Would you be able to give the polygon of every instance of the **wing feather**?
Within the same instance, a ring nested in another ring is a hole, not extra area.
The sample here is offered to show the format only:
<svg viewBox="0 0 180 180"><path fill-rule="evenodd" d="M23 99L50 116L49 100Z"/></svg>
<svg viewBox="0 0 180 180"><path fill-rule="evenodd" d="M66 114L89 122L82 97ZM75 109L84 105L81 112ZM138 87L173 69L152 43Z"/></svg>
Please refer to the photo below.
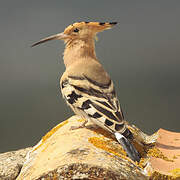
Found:
<svg viewBox="0 0 180 180"><path fill-rule="evenodd" d="M111 81L106 85L95 82L84 76L85 77L74 77L70 76L65 80L60 83L62 83L61 87L62 93L68 104L74 108L84 111L90 118L93 118L99 120L103 125L101 126L106 126L112 130L116 130L117 125L118 123L118 130L120 131L123 129L124 132L124 124L123 120L124 118L122 112L120 108L119 102L116 96L114 89L113 82Z"/></svg>

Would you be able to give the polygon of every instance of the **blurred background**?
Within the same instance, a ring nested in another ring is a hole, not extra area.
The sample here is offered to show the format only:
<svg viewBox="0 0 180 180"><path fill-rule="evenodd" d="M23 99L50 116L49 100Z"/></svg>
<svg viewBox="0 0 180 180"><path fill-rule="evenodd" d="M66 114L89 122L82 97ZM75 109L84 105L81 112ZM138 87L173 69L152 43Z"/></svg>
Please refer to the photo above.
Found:
<svg viewBox="0 0 180 180"><path fill-rule="evenodd" d="M114 81L117 93L123 108L126 119L131 123L136 125L149 135L160 128L180 132L180 121L179 117L180 107L180 12L180 1L157 0L145 1L141 0L131 1L112 1L107 0L101 1L93 0L89 1L77 0L76 1L58 0L46 1L48 0L30 1L19 0L13 1L8 0L1 1L0 12L0 103L0 152L12 150L34 145L39 141L41 137L53 127L62 121L73 115L71 111L66 105L59 90L59 79L65 69L62 58L64 46L63 42L57 41L52 41L33 48L29 47L35 42L43 38L56 33L62 32L66 26L77 21L117 21L120 23L112 29L104 32L98 35L99 40L96 44L96 52L98 57Z"/></svg>

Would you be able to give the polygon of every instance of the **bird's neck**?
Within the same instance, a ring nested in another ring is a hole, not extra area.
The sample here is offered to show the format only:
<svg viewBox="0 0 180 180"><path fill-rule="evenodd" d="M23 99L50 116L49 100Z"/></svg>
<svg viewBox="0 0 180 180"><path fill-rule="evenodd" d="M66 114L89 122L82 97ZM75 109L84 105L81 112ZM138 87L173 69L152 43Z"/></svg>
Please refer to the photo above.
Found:
<svg viewBox="0 0 180 180"><path fill-rule="evenodd" d="M67 42L66 41L66 46L64 52L64 63L66 67L66 69L69 65L73 65L72 64L80 59L87 60L85 59L89 59L88 57L92 58L96 60L97 60L96 56L95 49L94 39L79 40L79 39L77 40L71 40Z"/></svg>

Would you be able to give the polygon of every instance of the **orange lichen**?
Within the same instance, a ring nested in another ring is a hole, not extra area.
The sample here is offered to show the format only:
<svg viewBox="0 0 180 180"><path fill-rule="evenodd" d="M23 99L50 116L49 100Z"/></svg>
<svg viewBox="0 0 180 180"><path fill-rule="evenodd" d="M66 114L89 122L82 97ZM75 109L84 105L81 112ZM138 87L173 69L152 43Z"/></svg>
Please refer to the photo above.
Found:
<svg viewBox="0 0 180 180"><path fill-rule="evenodd" d="M94 134L98 134L98 135L100 134L109 139L112 141L118 141L115 139L116 138L112 136L112 134L105 130L99 127L95 129L92 130L96 133ZM140 154L142 158L143 157L146 156L148 147L149 146L145 147L147 146L143 146L139 144L135 141L130 142L132 143ZM140 167L143 167L139 165L137 165Z"/></svg>
<svg viewBox="0 0 180 180"><path fill-rule="evenodd" d="M49 131L46 135L42 137L42 141L45 141L47 139L53 134L60 128L69 122L68 121L67 119L66 121L64 121L59 124Z"/></svg>
<svg viewBox="0 0 180 180"><path fill-rule="evenodd" d="M178 157L174 155L173 158L173 159L177 159Z"/></svg>
<svg viewBox="0 0 180 180"><path fill-rule="evenodd" d="M84 119L79 119L76 121L80 122L84 122L86 120Z"/></svg>
<svg viewBox="0 0 180 180"><path fill-rule="evenodd" d="M32 150L34 151L41 147L42 145L42 143L43 145L45 141L51 136L59 129L63 126L68 123L68 120L64 121L59 124L52 129L44 136L42 138L39 145L34 149Z"/></svg>
<svg viewBox="0 0 180 180"><path fill-rule="evenodd" d="M140 168L144 169L145 165L146 167L147 162L147 158L144 158L142 156L138 165Z"/></svg>
<svg viewBox="0 0 180 180"><path fill-rule="evenodd" d="M180 178L180 168L175 168L177 169L173 169L172 171L169 172L173 175L174 178Z"/></svg>
<svg viewBox="0 0 180 180"><path fill-rule="evenodd" d="M171 159L170 159L163 154L160 150L155 147L154 147L150 149L149 149L147 154L150 156L163 159L163 160L171 162L175 162Z"/></svg>
<svg viewBox="0 0 180 180"><path fill-rule="evenodd" d="M107 148L107 145L104 141L103 143L99 141L97 141L98 140L100 139L95 138L97 139L90 139L92 144L93 144L97 147L112 153L116 155L119 155L119 152L120 152L121 155L123 150L124 153L122 154L126 154L124 150L123 149L122 147L120 151L117 152L117 148L116 146L116 149L112 148L112 144L111 143L109 148L109 145ZM99 134L103 135L102 137L109 139L108 141L110 142L117 141L112 135L112 134L105 130L99 127L93 129L94 133L99 135ZM148 150L149 146L143 146L139 144L136 141L132 141L133 144L138 151L140 153L141 157L145 157L147 153L147 148ZM144 166L144 162L146 162L146 158L141 158L142 161L139 161L141 162L136 164L141 168L145 167ZM92 141L93 140L97 140L95 141L93 143ZM115 145L117 146L117 144ZM107 140L106 141L107 143ZM98 143L95 143L96 142Z"/></svg>
<svg viewBox="0 0 180 180"><path fill-rule="evenodd" d="M108 152L113 154L114 155L125 158L126 154L126 153L120 145L118 146L117 144L113 144L113 141L111 140L106 140L105 138L101 137L91 137L87 140L96 147L104 150Z"/></svg>
<svg viewBox="0 0 180 180"><path fill-rule="evenodd" d="M150 179L155 180L177 180L180 178L177 179L177 178L170 175L164 175L158 172L154 172L151 176Z"/></svg>
<svg viewBox="0 0 180 180"><path fill-rule="evenodd" d="M44 152L47 148L48 150L49 144L45 144L43 147L42 152Z"/></svg>
<svg viewBox="0 0 180 180"><path fill-rule="evenodd" d="M151 179L156 180L160 180L160 179L164 180L162 179L169 180L179 180L180 178L180 168L176 168L178 169L175 169L171 171L170 170L171 175L165 175L160 173L156 171L151 175Z"/></svg>
<svg viewBox="0 0 180 180"><path fill-rule="evenodd" d="M113 138L112 135L111 133L107 131L100 127L95 128L93 129L94 133L100 135L98 134L104 135L102 136L109 138L107 139L112 139L110 140L114 139L115 141L115 137Z"/></svg>

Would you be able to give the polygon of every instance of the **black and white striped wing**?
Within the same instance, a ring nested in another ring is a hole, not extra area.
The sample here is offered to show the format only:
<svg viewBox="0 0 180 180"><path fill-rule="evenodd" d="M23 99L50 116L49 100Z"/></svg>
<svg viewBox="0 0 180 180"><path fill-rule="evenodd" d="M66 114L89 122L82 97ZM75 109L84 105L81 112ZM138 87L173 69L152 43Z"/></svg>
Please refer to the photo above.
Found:
<svg viewBox="0 0 180 180"><path fill-rule="evenodd" d="M122 112L120 108L119 102L116 97L113 85L113 82L111 81L107 84L101 84L94 81L85 76L81 77L69 76L67 79L61 82L61 87L62 93L67 102L73 109L77 109L81 111L86 113L89 118L94 119L94 122L106 129L108 129L112 132L118 132L123 133L126 129L123 120L124 118Z"/></svg>
<svg viewBox="0 0 180 180"><path fill-rule="evenodd" d="M92 120L96 124L103 128L108 130L114 134L118 142L120 143L127 153L127 155L134 161L138 161L139 163L140 158L139 154L135 148L126 138L132 138L132 134L126 127L123 121L123 115L120 109L119 103L115 95L113 84L114 83L110 82L106 85L99 84L93 81L86 77L75 77L70 76L66 80L61 82L61 87L62 93L67 102L74 111L77 114L81 116Z"/></svg>

